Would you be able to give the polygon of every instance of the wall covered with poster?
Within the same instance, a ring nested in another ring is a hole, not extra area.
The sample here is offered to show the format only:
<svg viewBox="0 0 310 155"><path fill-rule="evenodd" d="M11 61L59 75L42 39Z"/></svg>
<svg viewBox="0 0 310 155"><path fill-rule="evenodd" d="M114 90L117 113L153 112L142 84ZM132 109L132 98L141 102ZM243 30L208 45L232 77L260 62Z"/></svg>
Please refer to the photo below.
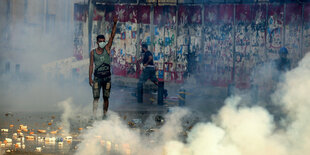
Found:
<svg viewBox="0 0 310 155"><path fill-rule="evenodd" d="M289 51L289 55L293 68L310 48L310 3L305 3L301 4L295 3L248 3L246 4L219 4L163 6L151 5L114 5L106 6L106 8L113 8L94 12L92 36L92 46L96 48L95 41L96 34L103 33L108 39L111 32L112 20L115 15L119 18L116 36L112 47L113 73L115 75L134 78L138 78L141 72L142 66L137 63L137 60L141 58L141 51L140 46L143 41L149 45L149 50L153 52L154 59L157 70L157 76L161 81L181 83L187 78L193 75L197 79L207 85L225 87L233 83L239 88L250 88L253 83L253 72L258 66L274 60L278 58L278 50L285 45ZM85 34L86 28L77 28L76 38L78 43L82 45L79 40L80 33ZM77 21L85 23L85 19L79 14ZM78 9L75 11L80 11L84 9Z"/></svg>
<svg viewBox="0 0 310 155"><path fill-rule="evenodd" d="M199 71L203 76L202 80L204 79L205 83L215 86L226 86L232 82L233 55L233 9L233 5L226 5L209 5L205 6L204 17L205 15L204 36L204 50L200 62Z"/></svg>

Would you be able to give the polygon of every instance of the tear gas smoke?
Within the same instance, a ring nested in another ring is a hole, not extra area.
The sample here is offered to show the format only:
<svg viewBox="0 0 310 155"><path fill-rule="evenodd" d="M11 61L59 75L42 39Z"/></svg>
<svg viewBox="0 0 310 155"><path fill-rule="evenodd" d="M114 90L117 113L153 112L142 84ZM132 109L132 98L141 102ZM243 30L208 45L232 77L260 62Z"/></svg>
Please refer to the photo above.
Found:
<svg viewBox="0 0 310 155"><path fill-rule="evenodd" d="M196 124L189 132L185 143L178 138L182 129L183 122L181 118L190 114L187 109L180 109L174 110L166 116L166 124L147 138L135 130L130 129L124 124L120 120L117 115L112 114L108 120L95 123L93 129L87 131L83 136L84 139L79 146L77 154L81 154L85 153L92 154L100 154L100 148L102 148L93 137L99 136L112 142L121 143L128 143L133 154L147 154L186 155L214 154L219 155L229 154L236 155L259 155L263 154L286 155L296 155L309 154L310 141L309 137L310 125L309 113L310 109L310 100L307 89L310 88L310 54L307 54L300 63L298 67L286 73L282 81L278 85L276 92L272 96L274 102L268 104L276 104L281 106L285 109L288 116L283 118L286 123L284 127L278 128L274 120L274 116L262 106L256 105L247 106L242 104L242 98L238 95L226 99L225 104L213 118L211 122L201 122ZM151 143L146 139L152 139L156 141Z"/></svg>
<svg viewBox="0 0 310 155"><path fill-rule="evenodd" d="M45 33L40 30L38 30L30 25L26 25L18 21L17 25L24 25L22 26L14 27L17 34L13 36L14 42L11 48L4 51L0 47L1 53L1 68L5 68L3 63L10 62L11 66L11 70L7 73L0 71L0 96L1 100L0 109L2 111L58 111L57 104L60 100L65 100L69 95L75 98L79 98L76 103L76 104L87 103L87 99L91 98L91 93L85 93L90 87L73 78L69 80L64 77L58 70L50 74L46 74L46 70L42 68L43 65L62 60L72 57L73 53L72 37L74 33L70 30L67 30L62 27L69 23L63 22L57 22L54 33ZM65 63L55 63L55 65L61 69L70 68L70 65ZM20 64L20 73L15 72L14 68L15 64ZM69 74L70 70L65 74Z"/></svg>
<svg viewBox="0 0 310 155"><path fill-rule="evenodd" d="M84 140L79 144L77 154L86 154L84 153L93 154L100 154L106 150L102 146L98 145L101 141L108 142L106 141L112 142L113 145L117 144L120 146L128 145L131 152L131 154L151 154L155 155L163 153L163 148L164 142L168 142L170 140L179 140L177 137L178 133L181 132L181 118L188 113L185 109L176 108L174 113L172 113L167 117L167 121L157 134L157 131L150 136L152 137L141 136L140 131L130 129L125 123L121 121L120 117L116 114L110 111L110 115L108 120L101 121L95 123L93 128L87 131L82 137ZM121 150L117 153L126 154L126 149Z"/></svg>
<svg viewBox="0 0 310 155"><path fill-rule="evenodd" d="M73 78L69 80L65 79L62 74L59 74L59 70L66 68L70 68L67 74L71 71L70 64L56 62L72 57L73 53L73 42L74 31L73 14L70 13L73 7L73 1L67 2L61 1L49 2L50 8L45 8L46 2L28 0L30 1L18 1L14 2L8 1L1 1L0 3L3 4L1 18L1 30L0 45L1 43L0 52L0 96L1 100L0 111L58 111L57 104L59 101L64 100L69 96L76 98L80 97L75 104L88 103L87 99L91 98L91 93L85 93L90 88L82 84L77 82L77 80ZM60 69L50 74L45 74L46 70L42 70L41 66L52 63ZM9 62L11 68L6 73L4 65ZM20 65L19 71L15 70L15 65ZM51 18L46 17L51 14ZM55 8L52 6L60 6Z"/></svg>
<svg viewBox="0 0 310 155"><path fill-rule="evenodd" d="M72 101L73 99L71 98L69 98L63 101L58 103L58 106L62 108L63 110L64 108L64 112L62 113L60 126L64 127L63 128L63 134L65 135L69 135L70 129L70 122L69 120L70 118L73 114L72 110L73 110L71 106L72 105Z"/></svg>

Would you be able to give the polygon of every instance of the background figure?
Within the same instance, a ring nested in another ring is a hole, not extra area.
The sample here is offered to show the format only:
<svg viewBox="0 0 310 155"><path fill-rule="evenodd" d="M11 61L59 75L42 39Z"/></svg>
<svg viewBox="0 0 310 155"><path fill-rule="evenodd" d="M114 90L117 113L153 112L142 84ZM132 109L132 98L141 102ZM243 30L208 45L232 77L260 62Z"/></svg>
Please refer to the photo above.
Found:
<svg viewBox="0 0 310 155"><path fill-rule="evenodd" d="M156 72L153 60L153 55L148 49L148 48L147 44L143 43L142 42L142 46L141 44L143 57L142 59L143 67L144 68L142 73L140 76L139 81L137 86L138 92L138 102L141 103L143 102L143 96L142 98L143 92L143 86L144 82L145 82L149 79L155 84L158 86L158 80L156 77Z"/></svg>
<svg viewBox="0 0 310 155"><path fill-rule="evenodd" d="M288 56L288 51L286 47L282 47L278 52L279 56L279 58L274 61L274 65L276 70L276 74L275 72L273 79L275 85L280 82L283 81L283 75L285 72L290 70L291 69L291 65L290 61L287 56Z"/></svg>
<svg viewBox="0 0 310 155"><path fill-rule="evenodd" d="M291 65L290 61L287 57L288 53L288 51L286 47L282 47L281 49L280 47L279 53L278 51L279 57L280 58L276 59L275 63L278 71L282 73L283 72L287 71L291 69Z"/></svg>
<svg viewBox="0 0 310 155"><path fill-rule="evenodd" d="M114 18L114 24L112 29L111 36L108 42L105 41L105 39L104 35L98 35L97 38L97 45L98 47L90 52L89 78L89 83L92 88L94 101L93 102L93 114L92 119L96 119L96 115L98 106L98 101L100 97L100 91L102 88L104 101L103 104L103 114L102 119L104 119L108 110L109 103L109 99L111 87L111 83L110 60L111 59L110 55L111 51L110 50L112 45L116 30L117 18ZM94 80L92 80L93 66L95 63Z"/></svg>

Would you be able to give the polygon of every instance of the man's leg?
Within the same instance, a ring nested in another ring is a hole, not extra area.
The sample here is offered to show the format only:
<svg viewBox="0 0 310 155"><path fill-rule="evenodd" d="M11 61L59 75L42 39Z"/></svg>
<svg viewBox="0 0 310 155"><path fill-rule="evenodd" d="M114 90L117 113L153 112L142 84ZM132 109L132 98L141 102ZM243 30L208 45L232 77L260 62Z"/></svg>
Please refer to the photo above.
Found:
<svg viewBox="0 0 310 155"><path fill-rule="evenodd" d="M151 70L149 74L151 74L149 76L151 81L156 85L158 86L158 80L156 76L156 72L155 68Z"/></svg>
<svg viewBox="0 0 310 155"><path fill-rule="evenodd" d="M140 76L139 81L137 85L137 99L138 103L142 103L143 101L143 83L148 79L146 71L146 68L145 68Z"/></svg>
<svg viewBox="0 0 310 155"><path fill-rule="evenodd" d="M101 86L99 81L95 79L94 81L93 90L92 88L93 92L93 99L94 97L93 104L93 112L92 119L96 119L96 115L97 111L99 98L100 96L100 92Z"/></svg>
<svg viewBox="0 0 310 155"><path fill-rule="evenodd" d="M102 118L104 119L106 116L108 109L109 105L109 101L111 86L111 82L107 82L104 87L103 94L103 101L104 99L103 104L103 114Z"/></svg>
<svg viewBox="0 0 310 155"><path fill-rule="evenodd" d="M104 97L103 110L103 117L105 117L107 113L109 105L109 98L105 97Z"/></svg>
<svg viewBox="0 0 310 155"><path fill-rule="evenodd" d="M142 80L139 79L139 81L137 85L137 99L138 103L142 103L143 101L143 84Z"/></svg>
<svg viewBox="0 0 310 155"><path fill-rule="evenodd" d="M93 100L93 112L92 119L96 119L96 115L97 111L99 98L97 98Z"/></svg>

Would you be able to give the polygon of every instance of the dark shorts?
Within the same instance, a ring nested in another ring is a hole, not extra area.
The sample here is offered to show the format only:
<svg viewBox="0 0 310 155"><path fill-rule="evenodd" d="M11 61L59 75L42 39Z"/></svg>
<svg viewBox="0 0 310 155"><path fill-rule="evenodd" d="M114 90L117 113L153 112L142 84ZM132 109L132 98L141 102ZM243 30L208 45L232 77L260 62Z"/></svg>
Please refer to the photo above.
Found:
<svg viewBox="0 0 310 155"><path fill-rule="evenodd" d="M102 79L95 77L93 81L93 88L92 86L93 90L92 88L93 92L93 98L95 99L100 98L100 92L102 88L103 93L103 97L105 98L109 98L110 94L111 86L111 80L108 81L110 82L104 82L103 79Z"/></svg>

